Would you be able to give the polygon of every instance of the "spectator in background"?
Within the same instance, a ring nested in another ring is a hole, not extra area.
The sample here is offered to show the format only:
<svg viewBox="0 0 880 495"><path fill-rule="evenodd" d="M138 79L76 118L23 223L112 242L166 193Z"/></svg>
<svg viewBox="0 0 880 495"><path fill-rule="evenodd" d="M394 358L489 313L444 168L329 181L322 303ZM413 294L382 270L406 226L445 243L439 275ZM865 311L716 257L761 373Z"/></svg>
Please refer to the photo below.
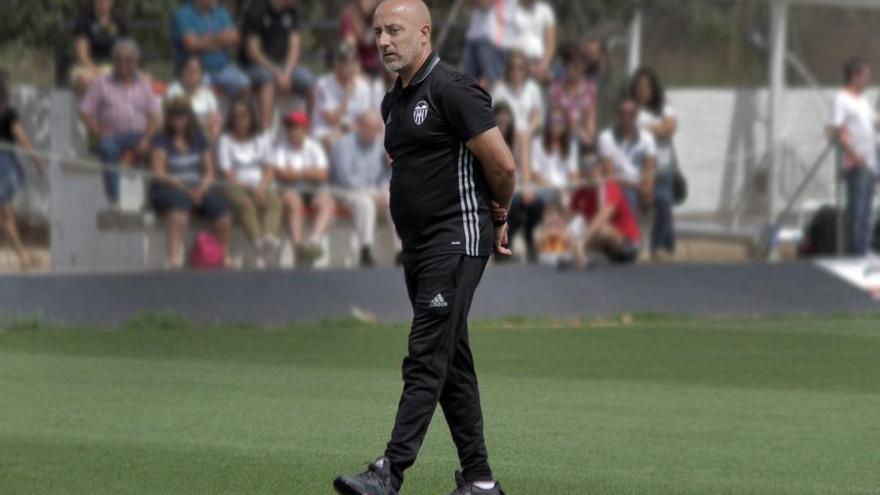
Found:
<svg viewBox="0 0 880 495"><path fill-rule="evenodd" d="M375 234L377 215L377 210L382 212L390 222L388 181L390 169L382 138L383 124L380 114L372 110L357 116L354 131L349 133L334 143L330 156L331 182L336 189L334 193L335 198L350 211L361 243L360 264L364 266L372 266L374 262L372 250Z"/></svg>
<svg viewBox="0 0 880 495"><path fill-rule="evenodd" d="M253 86L259 90L260 113L263 129L272 128L276 92L283 94L296 94L305 98L307 111L311 111L314 101L313 89L314 77L310 71L300 63L301 45L300 20L297 8L297 0L254 0L244 14L242 33L244 42L242 62L249 67L248 72Z"/></svg>
<svg viewBox="0 0 880 495"><path fill-rule="evenodd" d="M566 222L566 216L558 201L553 201L544 210L542 222L536 233L536 240L539 263L546 266L563 267L570 265L574 254L574 240Z"/></svg>
<svg viewBox="0 0 880 495"><path fill-rule="evenodd" d="M588 169L588 184L576 191L571 199L570 208L578 217L572 225L572 229L575 240L575 262L579 268L587 267L589 250L603 252L611 263L626 264L636 261L640 250L640 234L636 216L617 181L604 176L600 166L594 162Z"/></svg>
<svg viewBox="0 0 880 495"><path fill-rule="evenodd" d="M291 243L295 250L296 262L308 266L323 254L322 242L332 222L335 208L334 200L326 188L328 177L328 161L324 149L319 143L308 136L310 122L307 113L295 111L284 117L285 137L282 143L274 149L271 160L278 183L283 191L283 202L287 215ZM314 212L315 218L311 234L306 240L303 226L306 215L306 206Z"/></svg>
<svg viewBox="0 0 880 495"><path fill-rule="evenodd" d="M524 235L528 253L534 251L533 231L534 227L533 222L527 221L540 218L542 205L535 201L535 193L528 188L530 177L528 156L521 153L523 142L528 136L518 133L516 129L517 121L512 109L506 101L496 101L493 109L497 126L503 137L505 142L512 152L516 163L516 191L513 196L508 216L508 234L511 241L520 230L525 223L528 227ZM537 211L530 211L536 208L540 209Z"/></svg>
<svg viewBox="0 0 880 495"><path fill-rule="evenodd" d="M201 60L203 68L208 76L209 83L229 95L236 96L248 90L250 83L246 74L234 64L229 52L239 46L240 38L239 33L228 10L217 4L217 0L186 0L174 13L172 25L172 39L175 57L175 66L178 72L190 56L198 56Z"/></svg>
<svg viewBox="0 0 880 495"><path fill-rule="evenodd" d="M580 50L585 62L585 75L595 89L595 100L597 129L604 129L613 125L617 115L617 104L627 88L627 74L625 70L615 70L611 63L607 41L599 38L586 38L581 45Z"/></svg>
<svg viewBox="0 0 880 495"><path fill-rule="evenodd" d="M178 96L167 101L165 107L165 126L163 131L154 138L151 159L154 178L149 190L150 205L166 222L166 265L175 270L184 266L183 247L190 218L193 212L211 222L215 233L222 245L228 249L231 222L227 202L213 185L215 175L213 154L208 143L200 129L199 122L187 98Z"/></svg>
<svg viewBox="0 0 880 495"><path fill-rule="evenodd" d="M463 57L463 72L477 79L484 88L489 88L500 78L504 69L506 51L514 44L516 32L514 23L517 0L472 0L472 7L470 19L466 34L465 45Z"/></svg>
<svg viewBox="0 0 880 495"><path fill-rule="evenodd" d="M261 133L256 111L254 105L246 98L237 98L230 107L224 133L220 139L217 153L221 169L227 182L225 189L226 196L237 216L248 239L263 261L269 265L276 265L279 259L281 245L278 236L281 220L281 202L274 189L274 171L269 161L271 143L268 135Z"/></svg>
<svg viewBox="0 0 880 495"><path fill-rule="evenodd" d="M505 102L513 114L513 120L516 125L517 141L522 144L518 158L520 163L527 163L529 141L541 126L541 121L544 114L544 103L540 87L529 75L529 69L528 62L523 52L518 50L512 50L509 55L504 79L497 81L491 92L494 103Z"/></svg>
<svg viewBox="0 0 880 495"><path fill-rule="evenodd" d="M204 133L212 144L218 140L222 131L222 119L217 99L213 91L204 84L204 76L200 59L193 56L186 60L180 71L179 80L168 87L166 94L166 101L182 97L188 100Z"/></svg>
<svg viewBox="0 0 880 495"><path fill-rule="evenodd" d="M78 96L82 96L95 79L111 71L113 45L118 39L129 35L128 24L122 16L114 12L114 0L94 0L89 8L84 10L76 20L73 28L74 40L74 48L76 63L71 73L71 80L74 91Z"/></svg>
<svg viewBox="0 0 880 495"><path fill-rule="evenodd" d="M138 72L139 48L133 40L121 39L113 47L113 69L111 73L98 78L86 94L80 106L81 118L93 137L97 140L97 149L106 168L103 173L105 193L112 206L119 203L119 175L117 169L126 153L134 153L135 159L141 161L147 158L153 137L159 127L159 103L153 92L150 80Z"/></svg>
<svg viewBox="0 0 880 495"><path fill-rule="evenodd" d="M316 107L314 113L315 124L313 134L328 150L334 141L350 130L355 117L367 111L373 104L370 86L364 77L359 74L359 63L353 47L346 43L341 43L337 48L334 59L334 72L321 77L318 81L316 89Z"/></svg>
<svg viewBox="0 0 880 495"><path fill-rule="evenodd" d="M634 98L627 95L620 99L618 106L618 119L616 125L607 129L600 135L598 149L599 161L606 178L613 178L620 186L633 214L638 217L640 211L647 209L653 202L654 182L656 167L656 144L652 134L639 128L637 122L639 108Z"/></svg>
<svg viewBox="0 0 880 495"><path fill-rule="evenodd" d="M386 94L391 91L397 79L397 73L383 68L381 72L381 77L375 79L370 83L371 105L371 109L378 111L381 111L381 104Z"/></svg>
<svg viewBox="0 0 880 495"><path fill-rule="evenodd" d="M379 55L372 27L372 18L379 0L354 0L343 9L340 22L340 38L344 41L355 47L364 73L373 78L379 78L385 70Z"/></svg>
<svg viewBox="0 0 880 495"><path fill-rule="evenodd" d="M564 110L568 121L568 125L574 133L574 138L585 151L591 149L594 145L596 135L595 88L591 82L585 77L585 67L584 60L577 48L569 44L560 50L560 54L564 67L564 75L552 83L549 95L550 105Z"/></svg>
<svg viewBox="0 0 880 495"><path fill-rule="evenodd" d="M858 256L868 255L870 247L872 207L875 183L878 172L876 130L878 121L874 108L864 93L871 80L871 69L863 59L853 58L846 62L843 69L845 86L837 95L834 101L831 122L842 156L842 167L846 175L847 199L847 229L850 254Z"/></svg>
<svg viewBox="0 0 880 495"><path fill-rule="evenodd" d="M673 143L673 138L677 128L677 118L672 108L666 102L665 91L656 72L649 68L641 68L633 75L630 93L639 105L639 110L637 122L640 129L652 134L656 143L656 175L654 191L652 231L650 244L652 257L657 261L661 261L674 254L676 244L673 214L675 173L677 166Z"/></svg>
<svg viewBox="0 0 880 495"><path fill-rule="evenodd" d="M534 0L519 0L515 13L515 18L514 22L517 34L517 40L516 47L523 51L530 64L529 71L536 80L544 82L549 80L556 49L556 21L553 9L547 2Z"/></svg>
<svg viewBox="0 0 880 495"><path fill-rule="evenodd" d="M42 175L45 170L45 166L41 159L33 153L33 147L30 139L19 120L17 111L11 106L11 92L5 76L0 73L0 226L10 241L19 261L22 271L28 271L39 267L43 262L26 250L21 240L12 203L15 194L23 186L25 176L16 156L16 152L8 147L16 146L31 154L31 158L38 172Z"/></svg>

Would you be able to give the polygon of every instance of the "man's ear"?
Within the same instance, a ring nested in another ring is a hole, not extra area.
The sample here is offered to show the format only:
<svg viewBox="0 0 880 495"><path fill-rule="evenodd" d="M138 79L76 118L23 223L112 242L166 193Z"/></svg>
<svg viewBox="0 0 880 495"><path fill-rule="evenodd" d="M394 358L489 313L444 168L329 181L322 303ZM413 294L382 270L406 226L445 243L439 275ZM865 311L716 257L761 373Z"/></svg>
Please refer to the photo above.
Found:
<svg viewBox="0 0 880 495"><path fill-rule="evenodd" d="M431 40L432 26L428 24L427 24L423 26L422 25L421 32L424 37L424 42L429 44Z"/></svg>

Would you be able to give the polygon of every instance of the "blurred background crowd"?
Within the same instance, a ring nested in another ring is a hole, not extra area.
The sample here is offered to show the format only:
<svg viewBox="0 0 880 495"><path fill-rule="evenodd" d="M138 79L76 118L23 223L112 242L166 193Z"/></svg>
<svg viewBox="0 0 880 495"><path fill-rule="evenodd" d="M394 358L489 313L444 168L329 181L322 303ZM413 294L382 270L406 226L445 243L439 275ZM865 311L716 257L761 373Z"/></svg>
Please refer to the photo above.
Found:
<svg viewBox="0 0 880 495"><path fill-rule="evenodd" d="M388 223L388 183L391 165L383 149L383 125L378 107L397 76L384 69L375 45L371 19L378 0L351 0L333 14L334 32L315 49L311 1L302 0L183 0L166 12L167 37L157 43L155 29L135 29L139 20L114 0L89 0L75 6L64 30L71 34L60 52L56 79L71 89L79 131L93 164L101 169L107 216L129 209L119 170L139 170L146 179L134 210L151 210L163 224L165 268L233 266L232 233L241 232L259 267L280 266L286 244L294 266L311 266L327 254L328 232L337 221L350 222L357 238L357 263L365 267L376 263L376 231ZM595 262L670 261L676 254L675 206L687 199L688 185L675 149L678 115L666 96L663 74L650 66L630 67L612 53L614 35L601 32L561 32L557 6L543 0L471 0L448 2L445 17L435 16L434 38L442 57L476 79L493 97L497 123L516 157L518 190L511 209L510 227L518 262L583 267ZM23 246L11 200L24 183L23 167L46 168L45 157L35 151L10 98L17 74L7 71L0 79L0 142L10 145L0 150L0 222L23 270L47 263ZM170 71L146 62L145 48L163 44ZM456 44L446 42L452 17L466 19ZM32 155L33 161L19 159L10 146ZM856 250L867 250L868 243L860 240ZM747 75L753 68L744 63L740 70ZM383 249L400 249L394 240Z"/></svg>

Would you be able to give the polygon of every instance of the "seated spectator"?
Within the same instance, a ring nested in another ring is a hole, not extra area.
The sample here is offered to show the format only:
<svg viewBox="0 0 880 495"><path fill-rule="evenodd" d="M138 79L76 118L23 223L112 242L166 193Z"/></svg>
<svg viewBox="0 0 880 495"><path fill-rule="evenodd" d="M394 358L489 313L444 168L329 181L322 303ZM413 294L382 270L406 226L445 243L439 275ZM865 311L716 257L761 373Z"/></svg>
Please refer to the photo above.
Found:
<svg viewBox="0 0 880 495"><path fill-rule="evenodd" d="M305 98L307 111L311 111L314 101L313 91L314 75L300 63L301 46L300 19L297 7L297 0L254 0L245 12L242 30L243 44L242 63L248 67L248 74L253 85L259 91L260 113L263 129L272 128L274 114L275 93L300 95Z"/></svg>
<svg viewBox="0 0 880 495"><path fill-rule="evenodd" d="M174 13L172 25L172 37L175 59L175 68L179 71L190 56L198 56L208 77L208 82L228 95L236 96L249 89L250 82L247 75L232 62L229 52L239 46L240 39L238 31L228 10L217 4L217 0L186 0Z"/></svg>
<svg viewBox="0 0 880 495"><path fill-rule="evenodd" d="M283 201L287 214L290 238L295 250L296 262L308 266L323 254L321 244L333 220L335 205L334 200L326 188L328 177L328 165L326 153L318 142L308 137L309 119L305 112L294 111L284 119L286 135L283 143L276 147L272 155L271 162L274 167L277 181L282 189ZM311 235L306 239L304 235L304 224L307 206L314 212L315 217Z"/></svg>
<svg viewBox="0 0 880 495"><path fill-rule="evenodd" d="M380 114L374 111L369 111L357 117L354 130L334 143L330 154L331 172L331 182L335 189L334 197L351 212L361 245L360 262L361 266L372 266L374 262L372 252L378 209L390 220L388 180L390 169L382 138L383 126Z"/></svg>
<svg viewBox="0 0 880 495"><path fill-rule="evenodd" d="M637 220L619 184L613 179L604 178L601 169L596 163L588 168L588 184L575 192L572 197L570 209L579 216L578 221L573 222L573 230L575 249L575 261L578 267L583 268L587 266L589 259L589 251L600 251L613 263L627 264L636 261L640 248L640 235Z"/></svg>
<svg viewBox="0 0 880 495"><path fill-rule="evenodd" d="M248 239L266 265L275 266L280 260L281 244L278 237L281 220L281 201L274 189L274 171L268 160L271 147L269 135L261 133L255 107L248 99L237 98L230 107L224 133L220 139L217 154L226 182L225 193Z"/></svg>
<svg viewBox="0 0 880 495"><path fill-rule="evenodd" d="M344 41L355 47L364 73L372 78L379 78L385 69L380 58L372 26L373 15L379 0L353 0L343 9L340 22L340 38Z"/></svg>
<svg viewBox="0 0 880 495"><path fill-rule="evenodd" d="M16 111L10 104L11 97L9 87L5 77L0 79L0 226L10 241L19 261L20 267L25 272L41 266L42 261L26 250L21 239L17 225L12 201L16 193L24 184L24 173L14 151L5 147L16 146L31 154L31 158L38 172L42 175L45 170L45 166L40 158L33 153L33 146L19 119Z"/></svg>
<svg viewBox="0 0 880 495"><path fill-rule="evenodd" d="M649 208L653 201L655 172L656 168L656 144L651 132L640 130L637 124L638 108L636 101L632 97L624 96L618 104L618 120L614 127L608 128L600 135L598 149L599 161L606 178L614 178L621 188L630 205L631 212L638 217L640 212Z"/></svg>
<svg viewBox="0 0 880 495"><path fill-rule="evenodd" d="M542 219L544 207L548 202L559 201L567 196L566 189L578 180L578 156L577 145L573 142L565 114L561 109L550 109L543 134L532 139L528 175L523 178L523 193L515 195L512 201L509 234L511 238L522 226L527 248L527 258L530 263L537 261L537 252L534 240L534 231Z"/></svg>
<svg viewBox="0 0 880 495"><path fill-rule="evenodd" d="M118 40L113 49L113 69L111 73L98 78L86 94L80 106L81 117L88 130L97 141L97 148L105 168L103 174L105 192L108 200L114 207L119 201L119 164L128 153L133 153L135 160L140 161L146 159L151 147L152 140L159 127L159 104L154 94L150 79L138 72L139 48L133 40Z"/></svg>
<svg viewBox="0 0 880 495"><path fill-rule="evenodd" d="M150 205L164 219L166 226L166 263L169 268L178 269L184 265L183 247L190 218L195 213L211 222L216 235L227 250L231 223L228 204L221 194L214 186L215 173L213 156L208 143L200 130L198 120L188 100L182 96L167 101L165 108L165 128L154 138L151 158L154 178L149 190Z"/></svg>
<svg viewBox="0 0 880 495"><path fill-rule="evenodd" d="M201 63L199 57L190 57L181 69L179 81L172 83L167 90L166 95L167 100L183 97L188 100L197 118L203 131L212 143L216 142L222 132L222 119L217 98L211 88L205 85Z"/></svg>
<svg viewBox="0 0 880 495"><path fill-rule="evenodd" d="M517 0L472 0L472 8L468 27L466 32L463 59L463 72L477 80L485 88L490 88L501 76L504 69L506 52L514 43L516 33L514 23L514 17Z"/></svg>
<svg viewBox="0 0 880 495"><path fill-rule="evenodd" d="M596 134L595 88L584 75L585 69L584 61L576 47L572 46L566 46L559 52L564 66L564 76L552 83L549 94L550 105L564 109L568 122L568 126L573 130L575 138L586 151L594 147Z"/></svg>
<svg viewBox="0 0 880 495"><path fill-rule="evenodd" d="M877 116L875 108L865 93L871 82L871 68L864 59L853 58L844 63L843 72L845 87L836 94L832 110L831 123L836 143L840 148L841 169L845 175L846 189L846 229L848 253L854 256L864 256L870 254L871 236L871 222L874 191L878 174L877 143Z"/></svg>
<svg viewBox="0 0 880 495"><path fill-rule="evenodd" d="M315 124L313 134L328 149L333 142L351 129L355 117L367 111L372 105L370 86L364 77L359 74L359 67L356 53L350 45L343 43L338 46L334 59L334 71L320 78L317 83L316 92Z"/></svg>
<svg viewBox="0 0 880 495"><path fill-rule="evenodd" d="M633 76L630 93L639 105L638 125L641 130L651 133L656 141L656 171L654 191L652 231L650 244L652 257L657 261L662 261L672 256L675 251L675 235L673 215L675 174L677 167L672 140L677 128L677 121L674 111L666 102L664 89L655 71L648 68L641 68Z"/></svg>
<svg viewBox="0 0 880 495"><path fill-rule="evenodd" d="M535 212L528 209L538 208L542 206L535 202L535 192L528 188L530 173L528 165L528 157L521 152L523 139L521 135L516 133L516 119L511 108L506 101L498 101L494 106L493 111L497 126L514 157L516 168L516 188L508 214L508 235L511 243L522 227L524 223L528 226L525 233L525 240L527 247L527 252L534 253L534 244L532 234L535 228L528 220L533 220L540 217L540 211Z"/></svg>
<svg viewBox="0 0 880 495"><path fill-rule="evenodd" d="M497 81L491 92L494 103L505 102L512 111L519 143L525 144L520 151L524 154L519 157L521 163L527 162L525 158L529 152L528 145L533 135L537 132L541 125L541 120L544 114L544 104L541 90L537 83L529 76L529 69L528 62L523 52L514 49L509 55L504 79Z"/></svg>
<svg viewBox="0 0 880 495"><path fill-rule="evenodd" d="M535 235L538 255L537 261L542 265L556 267L562 267L571 265L574 254L574 245L571 233L566 222L566 218L559 203L554 201L547 205L544 211L542 222Z"/></svg>
<svg viewBox="0 0 880 495"><path fill-rule="evenodd" d="M90 8L83 11L74 23L74 38L75 64L71 73L71 80L75 94L81 97L96 78L111 71L113 45L120 38L129 36L129 26L122 16L114 12L114 0L93 0Z"/></svg>
<svg viewBox="0 0 880 495"><path fill-rule="evenodd" d="M556 46L556 21L553 9L548 2L533 0L519 0L515 13L515 24L517 35L516 47L521 50L527 58L531 75L538 81L546 81L550 79Z"/></svg>

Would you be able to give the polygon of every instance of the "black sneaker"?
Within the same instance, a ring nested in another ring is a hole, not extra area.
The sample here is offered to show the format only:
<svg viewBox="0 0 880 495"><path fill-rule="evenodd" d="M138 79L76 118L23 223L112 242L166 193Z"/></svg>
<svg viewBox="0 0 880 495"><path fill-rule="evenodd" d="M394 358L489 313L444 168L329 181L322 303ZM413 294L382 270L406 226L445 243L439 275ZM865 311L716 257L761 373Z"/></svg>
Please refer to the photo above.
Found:
<svg viewBox="0 0 880 495"><path fill-rule="evenodd" d="M360 263L361 267L373 267L375 264L374 257L373 259L371 248L365 245L361 250L360 259Z"/></svg>
<svg viewBox="0 0 880 495"><path fill-rule="evenodd" d="M495 486L490 489L483 489L465 481L461 473L457 471L455 474L455 481L457 489L449 495L505 495L505 493L498 482L495 482Z"/></svg>
<svg viewBox="0 0 880 495"><path fill-rule="evenodd" d="M334 482L334 487L339 494L344 495L397 495L397 491L395 491L391 484L390 461L384 457L378 459L375 463L371 464L366 472L358 475L342 475L336 478Z"/></svg>

